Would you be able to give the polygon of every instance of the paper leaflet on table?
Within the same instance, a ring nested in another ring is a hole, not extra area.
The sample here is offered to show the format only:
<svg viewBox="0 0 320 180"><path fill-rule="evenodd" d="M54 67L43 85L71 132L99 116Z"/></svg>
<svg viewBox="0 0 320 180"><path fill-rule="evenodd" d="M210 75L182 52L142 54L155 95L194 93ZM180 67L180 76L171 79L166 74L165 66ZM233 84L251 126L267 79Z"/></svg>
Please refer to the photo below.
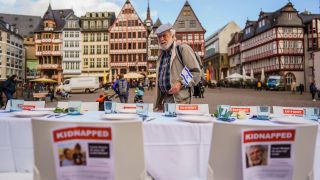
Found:
<svg viewBox="0 0 320 180"><path fill-rule="evenodd" d="M294 163L295 140L296 130L294 129L250 129L242 131L242 162L243 180L257 180L255 179L264 180L292 180L293 175Z"/></svg>
<svg viewBox="0 0 320 180"><path fill-rule="evenodd" d="M189 86L190 82L191 82L193 77L188 68L185 66L180 74L180 75L183 79L183 81L182 81L184 86Z"/></svg>
<svg viewBox="0 0 320 180"><path fill-rule="evenodd" d="M102 180L100 179L109 180L114 180L114 159L112 129L111 127L91 126L82 126L76 125L74 126L70 126L52 129L52 140L54 155L57 180Z"/></svg>

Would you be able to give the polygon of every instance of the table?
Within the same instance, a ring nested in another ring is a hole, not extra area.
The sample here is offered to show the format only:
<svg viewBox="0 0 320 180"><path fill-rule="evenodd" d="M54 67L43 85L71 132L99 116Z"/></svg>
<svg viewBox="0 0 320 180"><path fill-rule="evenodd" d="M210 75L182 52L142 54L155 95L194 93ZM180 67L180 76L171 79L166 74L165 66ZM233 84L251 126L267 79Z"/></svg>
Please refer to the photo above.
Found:
<svg viewBox="0 0 320 180"><path fill-rule="evenodd" d="M154 113L150 116L154 116L156 120L144 122L144 135L145 157L147 170L156 180L205 180L207 175L207 167L211 140L212 128L212 124L202 124L182 122L177 121L173 118L165 117L158 113ZM0 172L12 171L21 172L32 172L33 160L33 146L31 120L30 118L17 118L8 113L0 113L0 161L5 163L0 163ZM93 122L100 121L100 115L104 112L92 112L87 113L82 116L70 116L64 117L64 120L77 121L91 121ZM320 126L319 128L316 148L315 167L315 180L320 179ZM260 123L260 121L246 120L239 120L234 123ZM59 122L62 118L56 119ZM272 122L263 122L267 124Z"/></svg>

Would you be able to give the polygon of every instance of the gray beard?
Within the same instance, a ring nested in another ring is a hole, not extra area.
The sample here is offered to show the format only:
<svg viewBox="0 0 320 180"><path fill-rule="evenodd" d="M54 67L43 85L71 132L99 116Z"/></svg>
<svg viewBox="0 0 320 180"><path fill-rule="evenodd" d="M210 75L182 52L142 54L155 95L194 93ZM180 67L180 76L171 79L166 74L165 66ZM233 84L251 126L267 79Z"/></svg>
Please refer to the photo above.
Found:
<svg viewBox="0 0 320 180"><path fill-rule="evenodd" d="M160 44L160 46L162 50L166 50L170 48L169 47L172 45L173 41L173 40L169 42L165 45Z"/></svg>

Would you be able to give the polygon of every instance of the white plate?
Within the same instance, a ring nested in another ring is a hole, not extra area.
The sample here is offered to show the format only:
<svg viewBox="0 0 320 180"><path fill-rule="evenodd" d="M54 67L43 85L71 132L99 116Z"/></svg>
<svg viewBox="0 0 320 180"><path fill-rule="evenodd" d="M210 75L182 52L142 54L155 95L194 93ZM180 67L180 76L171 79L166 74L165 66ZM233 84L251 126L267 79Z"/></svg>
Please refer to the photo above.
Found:
<svg viewBox="0 0 320 180"><path fill-rule="evenodd" d="M187 111L177 111L176 114L179 115L193 115L202 116L207 115L202 112Z"/></svg>
<svg viewBox="0 0 320 180"><path fill-rule="evenodd" d="M213 122L213 119L211 117L207 116L200 116L188 115L184 115L182 116L177 116L177 120L180 121L182 121L194 123L209 123Z"/></svg>
<svg viewBox="0 0 320 180"><path fill-rule="evenodd" d="M303 117L286 116L285 116L281 117L276 117L271 119L271 121L282 123L289 124L304 124L313 123L313 121L304 119Z"/></svg>
<svg viewBox="0 0 320 180"><path fill-rule="evenodd" d="M121 110L116 110L117 113L132 114L136 114L136 109L119 109Z"/></svg>
<svg viewBox="0 0 320 180"><path fill-rule="evenodd" d="M12 112L12 114L18 117L39 117L47 115L53 112L49 111L18 111L16 112Z"/></svg>
<svg viewBox="0 0 320 180"><path fill-rule="evenodd" d="M56 108L35 108L34 111L52 111Z"/></svg>
<svg viewBox="0 0 320 180"><path fill-rule="evenodd" d="M110 120L137 120L138 118L139 117L135 114L104 114L100 117L103 119Z"/></svg>

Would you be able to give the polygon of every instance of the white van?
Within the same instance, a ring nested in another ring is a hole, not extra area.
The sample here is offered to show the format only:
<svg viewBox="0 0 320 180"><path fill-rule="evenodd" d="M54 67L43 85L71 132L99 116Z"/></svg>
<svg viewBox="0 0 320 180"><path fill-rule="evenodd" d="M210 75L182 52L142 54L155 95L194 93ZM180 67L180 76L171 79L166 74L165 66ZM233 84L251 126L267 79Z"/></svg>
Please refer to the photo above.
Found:
<svg viewBox="0 0 320 180"><path fill-rule="evenodd" d="M62 85L59 86L59 88L64 90L65 91L70 93L73 92L79 92L92 93L99 88L99 81L98 77L80 77L78 78L71 78L64 81Z"/></svg>

